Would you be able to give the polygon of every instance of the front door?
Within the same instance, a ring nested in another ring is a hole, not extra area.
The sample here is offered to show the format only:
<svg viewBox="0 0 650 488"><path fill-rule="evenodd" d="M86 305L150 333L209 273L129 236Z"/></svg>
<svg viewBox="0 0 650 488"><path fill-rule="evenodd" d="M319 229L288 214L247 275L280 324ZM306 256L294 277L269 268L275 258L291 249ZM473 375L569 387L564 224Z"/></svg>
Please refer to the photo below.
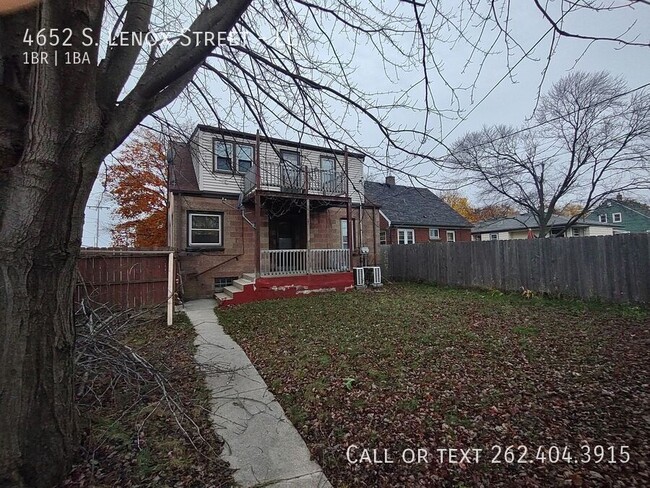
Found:
<svg viewBox="0 0 650 488"><path fill-rule="evenodd" d="M285 192L297 192L302 190L302 176L300 158L299 152L280 150L281 163L280 167L281 175L281 189Z"/></svg>
<svg viewBox="0 0 650 488"><path fill-rule="evenodd" d="M297 213L287 214L270 219L269 224L269 249L281 250L292 249L306 249L306 216L304 212Z"/></svg>

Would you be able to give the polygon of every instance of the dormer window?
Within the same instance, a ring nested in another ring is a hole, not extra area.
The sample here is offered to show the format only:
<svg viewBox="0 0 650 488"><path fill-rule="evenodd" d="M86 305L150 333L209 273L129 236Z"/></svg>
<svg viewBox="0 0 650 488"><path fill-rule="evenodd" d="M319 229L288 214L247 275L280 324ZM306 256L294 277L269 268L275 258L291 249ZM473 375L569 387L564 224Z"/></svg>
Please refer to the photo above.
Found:
<svg viewBox="0 0 650 488"><path fill-rule="evenodd" d="M245 173L250 170L253 164L254 152L254 146L247 144L242 144L223 141L224 140L214 139L214 170L220 172L234 172Z"/></svg>
<svg viewBox="0 0 650 488"><path fill-rule="evenodd" d="M227 171L232 172L233 143L215 140L214 145L214 153L215 157L214 168L217 171Z"/></svg>
<svg viewBox="0 0 650 488"><path fill-rule="evenodd" d="M253 146L247 145L237 144L237 168L240 173L245 173L251 169L253 162Z"/></svg>

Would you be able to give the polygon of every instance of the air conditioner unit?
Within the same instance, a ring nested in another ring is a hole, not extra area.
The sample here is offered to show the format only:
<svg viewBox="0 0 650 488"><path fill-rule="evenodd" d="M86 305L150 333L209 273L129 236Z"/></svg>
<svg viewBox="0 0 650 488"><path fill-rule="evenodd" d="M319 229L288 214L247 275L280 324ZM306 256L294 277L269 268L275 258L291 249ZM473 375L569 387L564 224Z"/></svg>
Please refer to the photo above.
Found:
<svg viewBox="0 0 650 488"><path fill-rule="evenodd" d="M355 286L358 288L363 288L367 286L378 287L382 286L381 279L381 267L353 267L355 282Z"/></svg>
<svg viewBox="0 0 650 488"><path fill-rule="evenodd" d="M382 286L381 269L380 267L366 267L365 270L371 271L371 280L369 280L370 285L374 287L378 287ZM365 273L368 274L370 273Z"/></svg>
<svg viewBox="0 0 650 488"><path fill-rule="evenodd" d="M354 277L355 287L360 288L366 287L365 282L365 275L364 268L362 267L354 267L353 269L354 273Z"/></svg>

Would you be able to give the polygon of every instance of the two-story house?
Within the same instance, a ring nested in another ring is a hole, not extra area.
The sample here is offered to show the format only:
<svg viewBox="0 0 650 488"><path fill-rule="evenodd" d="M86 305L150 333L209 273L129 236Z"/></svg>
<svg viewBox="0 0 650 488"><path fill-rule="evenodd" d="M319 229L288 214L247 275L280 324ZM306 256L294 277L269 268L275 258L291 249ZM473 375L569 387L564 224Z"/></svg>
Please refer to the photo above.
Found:
<svg viewBox="0 0 650 488"><path fill-rule="evenodd" d="M629 199L624 199L622 195L618 194L616 199L607 199L600 205L591 212L590 217L604 224L608 223L617 224L618 228L613 233L645 233L650 232L650 207L640 202Z"/></svg>
<svg viewBox="0 0 650 488"><path fill-rule="evenodd" d="M352 266L375 264L379 238L378 207L364 203L363 186L364 156L336 148L330 148L199 125L187 144L174 143L170 154L168 236L168 244L177 251L180 277L179 291L186 299L215 295L221 304L234 304L259 299L328 290L345 290L353 287Z"/></svg>

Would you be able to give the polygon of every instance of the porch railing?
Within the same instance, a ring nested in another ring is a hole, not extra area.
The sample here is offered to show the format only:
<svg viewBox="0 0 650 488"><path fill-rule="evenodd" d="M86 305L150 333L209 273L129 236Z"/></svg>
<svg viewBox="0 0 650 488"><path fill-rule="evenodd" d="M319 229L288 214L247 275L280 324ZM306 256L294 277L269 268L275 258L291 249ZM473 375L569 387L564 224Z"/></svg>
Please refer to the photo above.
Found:
<svg viewBox="0 0 650 488"><path fill-rule="evenodd" d="M345 249L290 249L286 250L261 250L261 259L260 276L272 276L295 275L342 272L350 270L349 263L349 250Z"/></svg>
<svg viewBox="0 0 650 488"><path fill-rule="evenodd" d="M274 164L265 162L261 164L260 185L266 189L276 189L281 192L317 194L336 196L344 195L346 191L345 174L332 170L325 170L315 167L302 166L298 167L286 163ZM244 193L248 193L255 188L255 165L244 176Z"/></svg>

